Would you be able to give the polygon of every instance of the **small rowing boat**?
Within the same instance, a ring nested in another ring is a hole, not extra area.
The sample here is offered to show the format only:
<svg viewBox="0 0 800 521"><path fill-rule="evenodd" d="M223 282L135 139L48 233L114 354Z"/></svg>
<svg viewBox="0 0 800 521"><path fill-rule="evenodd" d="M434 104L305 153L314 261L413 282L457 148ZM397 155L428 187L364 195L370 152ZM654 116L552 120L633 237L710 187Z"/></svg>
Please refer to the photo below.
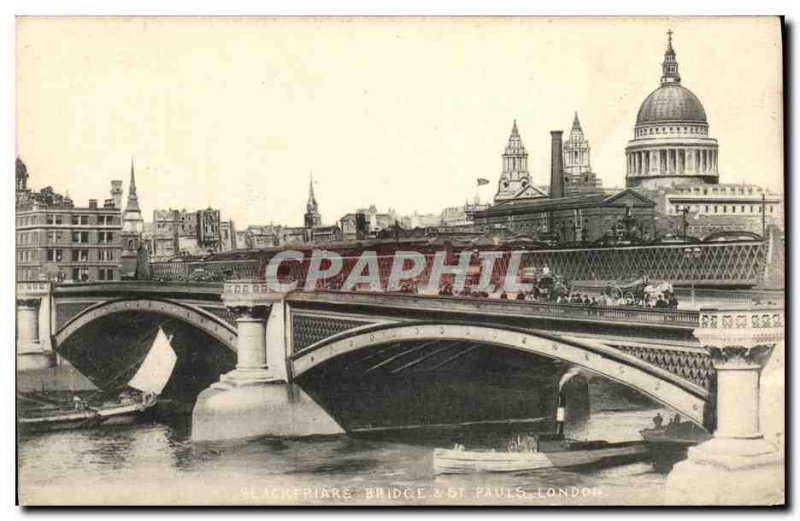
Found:
<svg viewBox="0 0 800 521"><path fill-rule="evenodd" d="M574 467L602 463L608 463L637 458L647 454L648 450L644 443L639 441L612 443L600 440L594 441L579 441L556 437L549 439L542 437L529 446L528 450L500 452L494 451L467 451L459 444L453 449L434 449L434 471L438 474L447 474L481 472L520 472L559 467Z"/></svg>
<svg viewBox="0 0 800 521"><path fill-rule="evenodd" d="M76 396L71 408L50 403L45 407L23 411L18 419L18 425L21 432L45 432L57 430L85 428L101 425L114 425L131 423L137 420L147 411L156 405L158 398L171 376L178 358L170 344L170 340L160 327L155 339L141 365L127 385L127 389L117 400L106 402L98 406L91 406Z"/></svg>
<svg viewBox="0 0 800 521"><path fill-rule="evenodd" d="M712 437L705 429L690 422L676 421L665 426L660 426L653 428L640 430L640 433L652 456L653 463L656 469L661 471L671 469L673 465L679 461L686 459L689 447L699 444L708 440Z"/></svg>

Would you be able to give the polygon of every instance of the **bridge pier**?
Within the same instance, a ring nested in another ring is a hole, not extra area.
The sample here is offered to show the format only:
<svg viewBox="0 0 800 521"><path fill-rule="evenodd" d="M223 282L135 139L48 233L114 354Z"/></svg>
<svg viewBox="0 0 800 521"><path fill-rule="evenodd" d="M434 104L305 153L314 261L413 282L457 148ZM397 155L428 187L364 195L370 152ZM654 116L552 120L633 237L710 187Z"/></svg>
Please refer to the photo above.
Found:
<svg viewBox="0 0 800 521"><path fill-rule="evenodd" d="M762 394L768 386L782 385L782 381L761 382L762 368L766 365L772 351L783 349L783 310L766 309L749 311L731 310L703 312L701 316L701 328L694 333L710 351L717 374L717 427L712 439L688 450L688 459L676 464L668 477L667 488L669 501L677 503L762 505L784 503L784 457L781 448L766 440L762 432L762 424L775 425L777 416L782 415L781 404L773 404L763 407Z"/></svg>
<svg viewBox="0 0 800 521"><path fill-rule="evenodd" d="M50 340L50 282L24 282L17 285L16 318L17 371L23 371L41 369L49 367L53 364L54 358ZM44 320L39 320L41 314Z"/></svg>
<svg viewBox="0 0 800 521"><path fill-rule="evenodd" d="M192 439L196 441L209 441L264 436L287 437L334 434L344 432L335 421L298 387L289 381L286 369L284 295L269 291L265 282L227 282L222 297L226 306L237 315L237 366L197 397L192 420Z"/></svg>

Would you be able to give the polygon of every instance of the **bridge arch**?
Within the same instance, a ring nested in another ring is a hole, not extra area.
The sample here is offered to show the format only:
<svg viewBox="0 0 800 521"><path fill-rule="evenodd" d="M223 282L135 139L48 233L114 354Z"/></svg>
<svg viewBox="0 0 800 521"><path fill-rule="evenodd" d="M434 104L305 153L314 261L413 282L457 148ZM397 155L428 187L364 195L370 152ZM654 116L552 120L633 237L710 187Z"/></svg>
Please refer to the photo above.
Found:
<svg viewBox="0 0 800 521"><path fill-rule="evenodd" d="M568 363L628 386L678 411L686 417L700 425L704 424L704 414L709 397L708 390L692 382L604 344L527 329L460 322L440 321L418 321L383 324L338 334L300 350L291 357L292 376L298 377L317 366L347 353L377 347L388 343L441 340L461 341L513 349Z"/></svg>
<svg viewBox="0 0 800 521"><path fill-rule="evenodd" d="M195 306L171 300L142 298L134 299L121 298L105 301L89 307L74 316L59 329L53 337L56 349L62 345L74 334L88 324L102 317L123 312L133 312L137 311L164 315L188 323L215 338L232 351L236 351L236 328L219 317Z"/></svg>

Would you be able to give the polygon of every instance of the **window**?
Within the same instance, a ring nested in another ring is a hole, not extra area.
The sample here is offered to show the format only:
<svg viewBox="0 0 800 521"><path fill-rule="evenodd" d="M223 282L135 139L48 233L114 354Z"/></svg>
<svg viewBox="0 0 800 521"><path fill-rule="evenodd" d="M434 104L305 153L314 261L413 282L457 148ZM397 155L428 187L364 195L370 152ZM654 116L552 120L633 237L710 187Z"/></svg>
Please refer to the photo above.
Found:
<svg viewBox="0 0 800 521"><path fill-rule="evenodd" d="M707 204L705 207L705 213L708 213L709 211L709 207Z"/></svg>
<svg viewBox="0 0 800 521"><path fill-rule="evenodd" d="M89 277L88 270L87 268L82 267L80 268L73 268L72 273L72 277L73 281L88 281Z"/></svg>
<svg viewBox="0 0 800 521"><path fill-rule="evenodd" d="M59 244L63 242L64 232L55 230L49 230L47 233L47 240L49 244Z"/></svg>
<svg viewBox="0 0 800 521"><path fill-rule="evenodd" d="M88 262L89 258L89 250L85 249L78 249L72 251L72 262Z"/></svg>
<svg viewBox="0 0 800 521"><path fill-rule="evenodd" d="M114 280L113 274L113 270L111 269L102 268L98 270L98 279L101 280L107 280L109 281Z"/></svg>
<svg viewBox="0 0 800 521"><path fill-rule="evenodd" d="M63 253L62 249L47 249L47 262L58 262L62 261L62 257Z"/></svg>
<svg viewBox="0 0 800 521"><path fill-rule="evenodd" d="M61 225L62 223L62 215L60 215L48 214L46 220L47 224L52 225Z"/></svg>
<svg viewBox="0 0 800 521"><path fill-rule="evenodd" d="M772 205L769 206L770 213L773 213L774 209L774 206Z"/></svg>
<svg viewBox="0 0 800 521"><path fill-rule="evenodd" d="M88 216L86 215L73 215L72 218L72 225L88 225L89 223Z"/></svg>
<svg viewBox="0 0 800 521"><path fill-rule="evenodd" d="M741 208L741 212L744 213L745 213L746 210L745 205L742 205Z"/></svg>
<svg viewBox="0 0 800 521"><path fill-rule="evenodd" d="M108 232L100 231L102 232L98 232L98 242L102 244L108 244L112 242L113 240L113 232Z"/></svg>
<svg viewBox="0 0 800 521"><path fill-rule="evenodd" d="M114 217L110 215L102 215L98 217L98 224L101 225L105 226L114 224Z"/></svg>
<svg viewBox="0 0 800 521"><path fill-rule="evenodd" d="M89 232L79 232L73 231L72 234L72 242L75 243L88 243L89 241Z"/></svg>
<svg viewBox="0 0 800 521"><path fill-rule="evenodd" d="M718 213L718 207L716 204L714 207L714 213Z"/></svg>
<svg viewBox="0 0 800 521"><path fill-rule="evenodd" d="M731 209L732 213L736 213L736 206L734 206L732 205Z"/></svg>
<svg viewBox="0 0 800 521"><path fill-rule="evenodd" d="M727 213L727 205L723 205L723 208L722 213Z"/></svg>
<svg viewBox="0 0 800 521"><path fill-rule="evenodd" d="M98 252L98 260L101 261L112 261L113 259L113 250L109 249L99 249Z"/></svg>

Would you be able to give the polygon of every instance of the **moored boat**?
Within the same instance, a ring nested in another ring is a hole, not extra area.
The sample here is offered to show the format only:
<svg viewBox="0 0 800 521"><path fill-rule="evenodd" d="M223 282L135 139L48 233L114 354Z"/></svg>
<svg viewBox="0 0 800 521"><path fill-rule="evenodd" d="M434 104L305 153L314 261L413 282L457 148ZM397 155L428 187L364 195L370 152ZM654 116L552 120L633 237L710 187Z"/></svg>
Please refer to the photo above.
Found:
<svg viewBox="0 0 800 521"><path fill-rule="evenodd" d="M657 470L669 470L676 463L687 457L688 448L708 440L712 437L706 430L690 422L683 422L677 421L664 426L660 426L653 428L640 430L640 434L651 452L653 463Z"/></svg>
<svg viewBox="0 0 800 521"><path fill-rule="evenodd" d="M156 405L159 396L168 382L178 358L170 344L170 340L159 327L156 338L138 370L128 383L127 388L118 399L93 406L76 396L71 406L60 406L50 403L45 407L22 411L18 419L18 424L20 432L45 432L59 430L95 427L99 425L115 425L135 422Z"/></svg>
<svg viewBox="0 0 800 521"><path fill-rule="evenodd" d="M461 446L451 449L438 448L434 450L434 471L438 474L481 472L520 472L557 467L573 467L603 463L617 462L621 460L634 459L647 454L648 450L644 443L638 441L611 443L602 440L592 441L578 441L557 437L547 439L537 439L525 450L519 450L503 452L493 451L467 451Z"/></svg>

